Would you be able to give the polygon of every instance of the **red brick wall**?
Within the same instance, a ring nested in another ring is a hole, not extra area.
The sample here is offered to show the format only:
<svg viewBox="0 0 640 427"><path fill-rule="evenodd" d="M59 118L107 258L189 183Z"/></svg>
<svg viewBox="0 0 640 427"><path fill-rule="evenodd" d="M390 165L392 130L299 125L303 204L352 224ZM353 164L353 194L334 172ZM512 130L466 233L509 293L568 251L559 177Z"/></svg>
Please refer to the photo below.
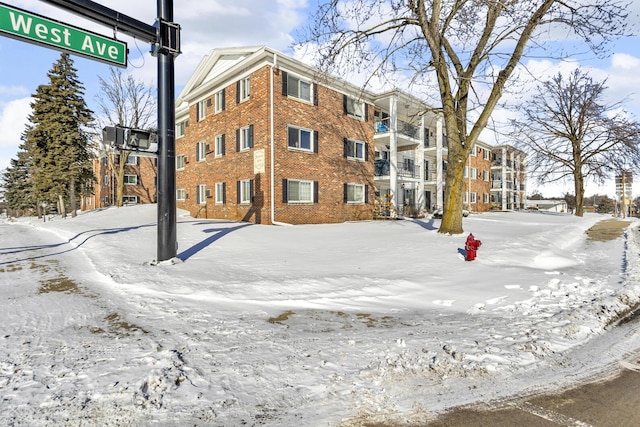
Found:
<svg viewBox="0 0 640 427"><path fill-rule="evenodd" d="M370 120L366 122L343 114L342 94L317 84L318 106L282 95L282 73L276 70L274 77L274 141L275 171L274 188L275 220L294 224L339 222L372 218L372 204L360 205L348 205L343 202L343 183L368 184L369 202L373 201L373 106L369 106ZM186 201L178 203L178 207L189 210L194 217L201 217L247 221L266 224L270 223L270 109L270 67L265 66L251 75L251 98L236 105L236 83L226 86L226 103L224 112L214 114L213 96L205 118L199 123L196 119L196 105L190 106L189 123L184 136L176 140L176 155L184 154L189 157L185 169L176 173L177 189L184 188L189 195ZM318 204L283 204L282 179L299 179L318 181ZM288 148L287 139L288 124L318 132L318 153L293 151ZM349 161L343 157L343 140L347 137L369 143L369 162ZM255 179L255 196L253 205L237 205L236 181L245 179ZM236 129L253 124L254 147L247 151L236 152ZM255 150L265 150L265 174L254 174L253 163ZM205 206L196 204L196 187L204 183L212 193ZM214 158L215 135L225 133L226 148L224 157ZM226 204L215 205L215 182L226 182ZM211 150L202 162L196 161L196 144L205 140Z"/></svg>
<svg viewBox="0 0 640 427"><path fill-rule="evenodd" d="M491 208L490 194L491 182L491 176L490 172L491 160L490 149L489 152L489 156L487 160L484 159L485 148L477 146L477 156L469 156L468 166L477 169L477 179L465 179L465 188L468 192L469 183L470 181L470 191L477 194L476 204L468 204L473 212L488 212ZM484 181L483 171L487 171L489 174L489 181ZM484 204L483 194L488 194L488 202ZM469 169L468 173L471 173Z"/></svg>

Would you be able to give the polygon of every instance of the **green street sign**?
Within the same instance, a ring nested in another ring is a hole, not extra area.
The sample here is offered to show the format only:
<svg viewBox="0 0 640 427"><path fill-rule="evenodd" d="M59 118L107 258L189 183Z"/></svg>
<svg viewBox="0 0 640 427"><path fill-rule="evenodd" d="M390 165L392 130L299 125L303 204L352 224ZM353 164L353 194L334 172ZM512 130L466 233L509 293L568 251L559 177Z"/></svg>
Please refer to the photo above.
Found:
<svg viewBox="0 0 640 427"><path fill-rule="evenodd" d="M77 54L91 59L126 68L127 64L127 47L126 43L43 17L23 10L0 3L0 34L47 47Z"/></svg>

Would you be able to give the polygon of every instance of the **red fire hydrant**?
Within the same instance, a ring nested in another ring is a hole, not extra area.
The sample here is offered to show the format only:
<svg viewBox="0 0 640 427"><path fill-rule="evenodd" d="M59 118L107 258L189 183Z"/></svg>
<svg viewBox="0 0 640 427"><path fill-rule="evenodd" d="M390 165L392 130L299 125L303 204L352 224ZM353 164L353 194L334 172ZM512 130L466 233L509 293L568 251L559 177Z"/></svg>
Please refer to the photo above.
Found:
<svg viewBox="0 0 640 427"><path fill-rule="evenodd" d="M466 240L465 249L465 261L473 261L476 257L478 248L481 246L482 242L479 240L475 239L472 233L470 233Z"/></svg>

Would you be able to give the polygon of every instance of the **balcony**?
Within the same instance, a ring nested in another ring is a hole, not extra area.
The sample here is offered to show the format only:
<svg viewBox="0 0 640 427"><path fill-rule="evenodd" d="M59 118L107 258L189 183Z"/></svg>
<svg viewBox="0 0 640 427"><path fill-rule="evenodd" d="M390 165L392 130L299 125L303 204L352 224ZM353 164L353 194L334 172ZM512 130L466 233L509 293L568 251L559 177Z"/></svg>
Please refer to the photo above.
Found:
<svg viewBox="0 0 640 427"><path fill-rule="evenodd" d="M420 127L407 122L397 119L397 130L398 134L410 138L415 139L419 139L419 133ZM382 134L387 133L391 131L390 118L385 118L374 121L375 130L375 134Z"/></svg>
<svg viewBox="0 0 640 427"><path fill-rule="evenodd" d="M419 178L420 174L419 167L412 162L406 161L398 164L397 176L404 178ZM376 159L374 164L375 168L374 175L377 177L385 177L390 175L390 161L387 159Z"/></svg>

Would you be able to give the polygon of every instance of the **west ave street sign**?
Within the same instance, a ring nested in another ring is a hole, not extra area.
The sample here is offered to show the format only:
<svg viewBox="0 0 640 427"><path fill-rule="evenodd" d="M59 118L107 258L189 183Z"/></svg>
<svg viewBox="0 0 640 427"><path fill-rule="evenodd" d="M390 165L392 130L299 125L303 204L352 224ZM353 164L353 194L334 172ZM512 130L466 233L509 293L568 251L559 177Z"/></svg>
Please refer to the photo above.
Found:
<svg viewBox="0 0 640 427"><path fill-rule="evenodd" d="M126 43L59 22L0 3L0 34L36 44L65 51L110 64L122 67L127 67L127 47Z"/></svg>

